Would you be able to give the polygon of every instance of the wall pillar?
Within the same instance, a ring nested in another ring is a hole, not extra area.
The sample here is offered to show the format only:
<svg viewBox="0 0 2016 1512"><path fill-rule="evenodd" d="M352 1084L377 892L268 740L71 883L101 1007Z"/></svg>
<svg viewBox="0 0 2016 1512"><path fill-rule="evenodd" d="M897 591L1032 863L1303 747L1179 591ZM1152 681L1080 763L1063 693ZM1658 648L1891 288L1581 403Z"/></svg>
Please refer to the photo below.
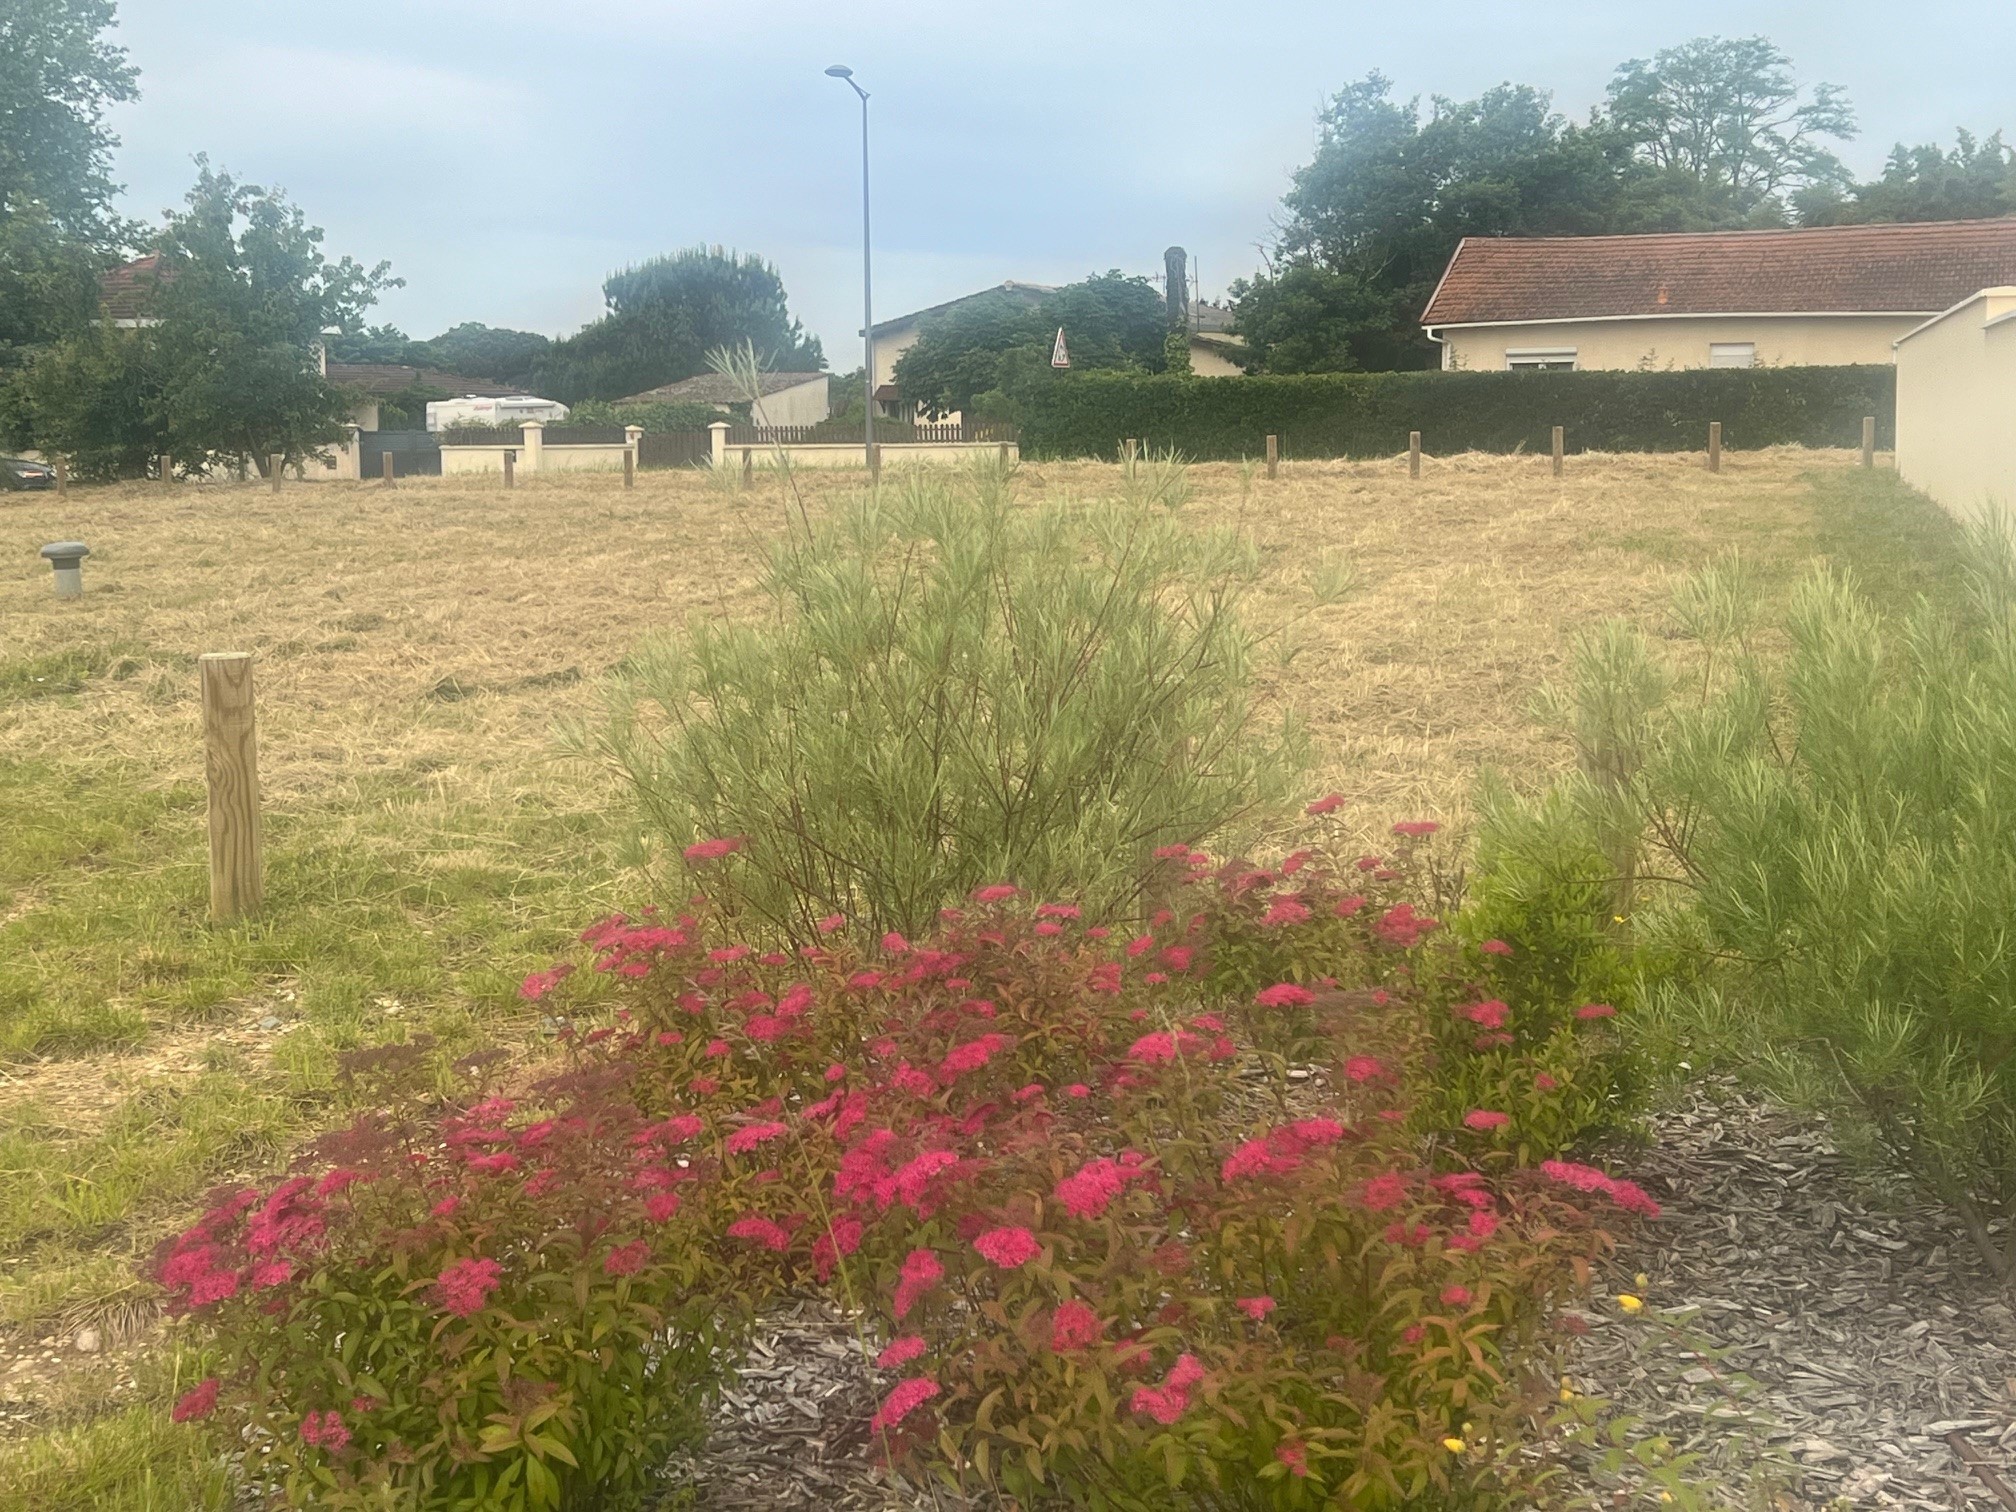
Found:
<svg viewBox="0 0 2016 1512"><path fill-rule="evenodd" d="M727 441L730 425L724 421L717 421L709 424L711 463L714 468L719 469L726 465L727 457Z"/></svg>
<svg viewBox="0 0 2016 1512"><path fill-rule="evenodd" d="M540 472L543 443L544 421L529 420L522 423L521 430L523 443L518 463L519 470L529 474Z"/></svg>
<svg viewBox="0 0 2016 1512"><path fill-rule="evenodd" d="M341 446L335 459L334 476L339 479L356 480L361 479L361 426L355 423L346 425L347 437Z"/></svg>

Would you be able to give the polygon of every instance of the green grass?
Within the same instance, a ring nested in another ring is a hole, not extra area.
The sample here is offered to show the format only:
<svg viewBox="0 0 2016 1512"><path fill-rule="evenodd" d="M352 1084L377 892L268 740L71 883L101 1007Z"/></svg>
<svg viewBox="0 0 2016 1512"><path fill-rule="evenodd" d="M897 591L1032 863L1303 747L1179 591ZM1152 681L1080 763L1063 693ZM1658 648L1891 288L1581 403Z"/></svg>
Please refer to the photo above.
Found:
<svg viewBox="0 0 2016 1512"><path fill-rule="evenodd" d="M1862 592L1882 610L1906 610L1922 597L1941 600L1957 598L1963 583L1962 533L1952 517L1927 497L1909 489L1892 470L1837 469L1811 475L1815 553L1852 572Z"/></svg>

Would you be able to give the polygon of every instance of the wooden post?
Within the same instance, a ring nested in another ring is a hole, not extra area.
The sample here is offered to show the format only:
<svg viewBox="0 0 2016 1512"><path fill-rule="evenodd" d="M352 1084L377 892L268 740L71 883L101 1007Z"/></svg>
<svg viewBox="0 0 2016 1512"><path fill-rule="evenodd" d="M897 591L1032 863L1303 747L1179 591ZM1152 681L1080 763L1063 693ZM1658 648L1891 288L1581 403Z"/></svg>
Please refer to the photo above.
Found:
<svg viewBox="0 0 2016 1512"><path fill-rule="evenodd" d="M510 489L515 487L515 471L516 451L511 448L505 448L502 454L502 463L503 483L505 488Z"/></svg>
<svg viewBox="0 0 2016 1512"><path fill-rule="evenodd" d="M1722 438L1722 423L1714 420L1709 426L1707 469L1712 473L1719 473L1721 464Z"/></svg>
<svg viewBox="0 0 2016 1512"><path fill-rule="evenodd" d="M998 456L1000 465L1004 468L1008 467L1011 463L1009 442L1000 442L998 448Z"/></svg>
<svg viewBox="0 0 2016 1512"><path fill-rule="evenodd" d="M751 448L746 447L741 450L741 475L742 485L745 489L753 486L753 454ZM871 446L869 460L872 473L874 465L874 450Z"/></svg>
<svg viewBox="0 0 2016 1512"><path fill-rule="evenodd" d="M271 491L277 493L281 491L282 473L284 462L284 457L278 453L269 457L269 482Z"/></svg>
<svg viewBox="0 0 2016 1512"><path fill-rule="evenodd" d="M1130 466L1135 462L1138 452L1138 438L1125 438L1123 445L1124 460Z"/></svg>
<svg viewBox="0 0 2016 1512"><path fill-rule="evenodd" d="M635 479L636 453L634 447L626 447L624 454L624 489L629 490L634 489Z"/></svg>
<svg viewBox="0 0 2016 1512"><path fill-rule="evenodd" d="M1265 453L1267 476L1271 481L1277 477L1278 459L1278 437L1274 434L1268 434L1265 439Z"/></svg>
<svg viewBox="0 0 2016 1512"><path fill-rule="evenodd" d="M879 441L868 446L868 463L871 484L879 485L882 462L881 451L881 445ZM748 455L745 451L745 460Z"/></svg>
<svg viewBox="0 0 2016 1512"><path fill-rule="evenodd" d="M1556 424L1552 427L1551 440L1551 460L1553 476L1559 477L1563 474L1565 449L1565 427Z"/></svg>
<svg viewBox="0 0 2016 1512"><path fill-rule="evenodd" d="M159 459L160 482L164 485L172 484L173 479L173 468L172 457L168 454L162 454Z"/></svg>
<svg viewBox="0 0 2016 1512"><path fill-rule="evenodd" d="M1417 430L1409 432L1409 477L1418 481L1421 474L1421 433Z"/></svg>
<svg viewBox="0 0 2016 1512"><path fill-rule="evenodd" d="M252 655L234 652L201 654L199 665L208 803L209 867L211 914L215 921L226 922L257 912L263 900L262 853Z"/></svg>
<svg viewBox="0 0 2016 1512"><path fill-rule="evenodd" d="M1876 416L1865 416L1862 420L1861 445L1861 466L1866 469L1873 468L1876 448Z"/></svg>
<svg viewBox="0 0 2016 1512"><path fill-rule="evenodd" d="M58 457L53 463L58 496L61 497L67 493L68 472L66 458Z"/></svg>
<svg viewBox="0 0 2016 1512"><path fill-rule="evenodd" d="M394 485L395 477L395 469L394 454L390 451L381 452L382 481L384 485L389 487Z"/></svg>

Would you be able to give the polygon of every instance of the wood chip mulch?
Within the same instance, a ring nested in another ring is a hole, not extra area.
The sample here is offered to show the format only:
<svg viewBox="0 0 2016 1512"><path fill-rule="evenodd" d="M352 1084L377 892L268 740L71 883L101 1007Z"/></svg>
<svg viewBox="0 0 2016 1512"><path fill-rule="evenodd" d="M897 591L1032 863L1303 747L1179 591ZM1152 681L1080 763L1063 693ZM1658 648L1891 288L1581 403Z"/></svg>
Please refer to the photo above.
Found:
<svg viewBox="0 0 2016 1512"><path fill-rule="evenodd" d="M1625 1245L1611 1286L1634 1292L1634 1272L1648 1276L1645 1313L1627 1318L1608 1297L1593 1301L1573 1365L1577 1384L1702 1458L1690 1477L1719 1487L1734 1505L1930 1509L2013 1507L1961 1455L1979 1462L2006 1489L2016 1485L2016 1311L1971 1248L1956 1219L1897 1178L1885 1179L1839 1153L1823 1120L1786 1112L1726 1081L1709 1081L1652 1122L1652 1144L1621 1162L1666 1208Z"/></svg>

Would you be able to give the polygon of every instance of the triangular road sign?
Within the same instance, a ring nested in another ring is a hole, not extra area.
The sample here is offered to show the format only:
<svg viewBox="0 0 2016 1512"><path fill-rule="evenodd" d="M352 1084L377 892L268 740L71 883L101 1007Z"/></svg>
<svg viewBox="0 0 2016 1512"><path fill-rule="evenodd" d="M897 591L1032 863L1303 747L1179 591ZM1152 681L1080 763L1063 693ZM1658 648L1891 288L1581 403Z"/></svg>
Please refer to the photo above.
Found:
<svg viewBox="0 0 2016 1512"><path fill-rule="evenodd" d="M1053 368L1064 369L1071 367L1065 339L1064 329L1061 325L1057 331L1054 343L1051 364Z"/></svg>

